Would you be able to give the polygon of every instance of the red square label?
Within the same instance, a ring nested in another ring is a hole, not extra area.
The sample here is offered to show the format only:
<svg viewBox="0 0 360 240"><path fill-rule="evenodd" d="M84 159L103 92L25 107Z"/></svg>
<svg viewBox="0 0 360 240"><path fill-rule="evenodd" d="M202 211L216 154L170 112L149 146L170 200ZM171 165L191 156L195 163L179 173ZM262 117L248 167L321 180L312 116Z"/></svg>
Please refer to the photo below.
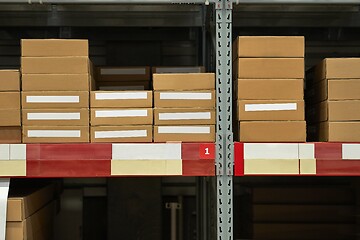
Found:
<svg viewBox="0 0 360 240"><path fill-rule="evenodd" d="M199 151L199 155L200 159L215 159L215 144L211 143L213 144L200 144Z"/></svg>

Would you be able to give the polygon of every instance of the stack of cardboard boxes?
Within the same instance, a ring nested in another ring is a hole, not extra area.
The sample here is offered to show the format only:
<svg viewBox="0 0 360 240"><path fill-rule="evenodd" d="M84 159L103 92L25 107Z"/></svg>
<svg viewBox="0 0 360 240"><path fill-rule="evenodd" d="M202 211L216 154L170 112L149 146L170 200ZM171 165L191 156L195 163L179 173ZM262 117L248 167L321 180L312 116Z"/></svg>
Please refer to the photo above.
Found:
<svg viewBox="0 0 360 240"><path fill-rule="evenodd" d="M88 54L88 40L60 40L50 39L48 40L22 40L21 44L22 48L21 68L22 70L22 109L23 131L23 143L56 142L89 142L89 90L92 86L91 75L91 64Z"/></svg>
<svg viewBox="0 0 360 240"><path fill-rule="evenodd" d="M90 99L91 113L91 142L152 142L152 128L153 120L152 97L152 91L92 91Z"/></svg>
<svg viewBox="0 0 360 240"><path fill-rule="evenodd" d="M306 141L306 126L304 114L303 86L304 76L304 37L238 37L234 45L234 67L235 87L237 95L237 100L236 107L237 111L236 126L234 129L238 131L239 136L237 140L245 142L302 142Z"/></svg>
<svg viewBox="0 0 360 240"><path fill-rule="evenodd" d="M0 143L21 143L21 119L20 115L21 111L20 104L20 75L18 70L1 70L0 73Z"/></svg>
<svg viewBox="0 0 360 240"><path fill-rule="evenodd" d="M359 93L360 87L360 58L330 58L324 60L311 71L307 80L307 89L306 94L308 103L307 114L307 118L309 126L308 133L311 138L308 140L319 141L360 142L360 97Z"/></svg>
<svg viewBox="0 0 360 240"><path fill-rule="evenodd" d="M215 89L215 75L211 73L186 73L182 74L153 74L154 101L154 142L180 141L189 142L214 142L215 140Z"/></svg>

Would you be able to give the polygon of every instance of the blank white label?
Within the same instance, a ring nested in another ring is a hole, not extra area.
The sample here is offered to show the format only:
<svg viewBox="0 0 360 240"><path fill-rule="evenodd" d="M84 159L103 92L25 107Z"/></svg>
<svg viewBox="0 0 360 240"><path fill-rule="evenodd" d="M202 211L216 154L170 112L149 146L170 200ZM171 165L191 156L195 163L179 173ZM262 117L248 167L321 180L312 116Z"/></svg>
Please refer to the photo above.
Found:
<svg viewBox="0 0 360 240"><path fill-rule="evenodd" d="M102 76L103 75L145 75L146 73L146 69L144 68L105 68L100 70Z"/></svg>
<svg viewBox="0 0 360 240"><path fill-rule="evenodd" d="M202 126L194 127L196 126L159 126L158 129L158 133L163 134L209 134L210 132L210 127Z"/></svg>
<svg viewBox="0 0 360 240"><path fill-rule="evenodd" d="M245 104L245 111L250 111L248 112L255 111L290 111L297 110L297 103L282 103L280 104Z"/></svg>
<svg viewBox="0 0 360 240"><path fill-rule="evenodd" d="M80 120L80 113L27 113L27 119L30 120Z"/></svg>
<svg viewBox="0 0 360 240"><path fill-rule="evenodd" d="M78 96L27 96L26 98L26 102L29 103L79 103L80 101L80 97Z"/></svg>
<svg viewBox="0 0 360 240"><path fill-rule="evenodd" d="M147 92L124 92L122 93L119 92L115 93L95 93L95 99L98 100L125 100L142 99L147 99L148 97L148 96Z"/></svg>
<svg viewBox="0 0 360 240"><path fill-rule="evenodd" d="M123 131L95 131L95 138L122 138L139 137L147 137L147 130L125 130Z"/></svg>
<svg viewBox="0 0 360 240"><path fill-rule="evenodd" d="M96 110L95 113L95 117L98 118L117 117L147 117L148 115L148 110Z"/></svg>
<svg viewBox="0 0 360 240"><path fill-rule="evenodd" d="M211 100L212 98L212 93L198 93L180 92L168 92L166 93L160 93L160 99L167 100Z"/></svg>
<svg viewBox="0 0 360 240"><path fill-rule="evenodd" d="M186 113L159 113L159 120L207 120L211 119L211 113L209 112L188 112Z"/></svg>
<svg viewBox="0 0 360 240"><path fill-rule="evenodd" d="M41 138L39 137L55 138L66 137L73 138L77 138L81 137L81 131L79 130L28 130L28 137Z"/></svg>

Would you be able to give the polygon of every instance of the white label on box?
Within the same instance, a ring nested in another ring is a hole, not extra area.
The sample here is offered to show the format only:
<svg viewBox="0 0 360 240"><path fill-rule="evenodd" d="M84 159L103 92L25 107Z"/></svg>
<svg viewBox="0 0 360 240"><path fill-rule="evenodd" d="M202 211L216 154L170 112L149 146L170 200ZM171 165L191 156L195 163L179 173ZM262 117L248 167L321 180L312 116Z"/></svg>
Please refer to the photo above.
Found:
<svg viewBox="0 0 360 240"><path fill-rule="evenodd" d="M126 100L143 99L147 99L148 97L148 93L146 92L126 92L120 93L122 92L117 92L115 93L95 93L95 99L98 100Z"/></svg>
<svg viewBox="0 0 360 240"><path fill-rule="evenodd" d="M133 144L127 143L125 144L112 144L112 160L181 160L182 158L181 143L176 143L156 144L158 143L148 144L144 143L140 144ZM141 149L141 151L138 150Z"/></svg>
<svg viewBox="0 0 360 240"><path fill-rule="evenodd" d="M101 75L145 75L146 73L146 69L144 68L104 68L100 70Z"/></svg>
<svg viewBox="0 0 360 240"><path fill-rule="evenodd" d="M147 137L147 130L124 130L122 131L95 131L95 138L122 138L139 137Z"/></svg>
<svg viewBox="0 0 360 240"><path fill-rule="evenodd" d="M181 67L177 68L173 67L160 67L156 68L156 73L201 73L201 67Z"/></svg>
<svg viewBox="0 0 360 240"><path fill-rule="evenodd" d="M245 104L245 111L249 112L256 111L288 111L297 110L297 103L283 103L279 104Z"/></svg>
<svg viewBox="0 0 360 240"><path fill-rule="evenodd" d="M211 119L211 113L209 112L187 112L185 113L159 113L159 120L207 120Z"/></svg>
<svg viewBox="0 0 360 240"><path fill-rule="evenodd" d="M161 134L209 134L210 132L210 127L206 126L159 126L158 129L158 133Z"/></svg>
<svg viewBox="0 0 360 240"><path fill-rule="evenodd" d="M187 92L167 92L165 93L160 93L160 99L167 100L211 100L212 98L212 93L197 93L191 92L193 93Z"/></svg>
<svg viewBox="0 0 360 240"><path fill-rule="evenodd" d="M80 114L79 112L77 113L27 113L27 119L30 120L80 120Z"/></svg>
<svg viewBox="0 0 360 240"><path fill-rule="evenodd" d="M80 101L80 97L78 96L27 96L26 98L26 102L29 103L79 103Z"/></svg>
<svg viewBox="0 0 360 240"><path fill-rule="evenodd" d="M73 138L77 138L81 137L81 131L79 130L28 130L28 137L39 138L43 137L52 138L59 138L66 137Z"/></svg>
<svg viewBox="0 0 360 240"><path fill-rule="evenodd" d="M101 86L100 85L99 90L109 90L113 91L122 90L145 90L145 87L141 85L131 85L127 86Z"/></svg>
<svg viewBox="0 0 360 240"><path fill-rule="evenodd" d="M95 117L98 118L117 117L147 117L148 115L148 110L144 109L145 110L96 110L95 113Z"/></svg>

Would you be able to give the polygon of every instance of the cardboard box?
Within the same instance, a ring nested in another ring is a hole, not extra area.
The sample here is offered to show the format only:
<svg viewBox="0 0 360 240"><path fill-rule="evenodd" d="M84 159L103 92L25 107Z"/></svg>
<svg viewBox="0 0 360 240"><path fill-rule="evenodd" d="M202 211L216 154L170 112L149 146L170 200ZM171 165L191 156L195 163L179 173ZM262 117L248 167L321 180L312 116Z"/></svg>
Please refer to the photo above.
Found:
<svg viewBox="0 0 360 240"><path fill-rule="evenodd" d="M307 117L308 117L308 121L312 123L328 121L335 121L339 122L346 121L360 121L360 111L359 113L360 105L360 100L352 100L346 101L324 101L308 108Z"/></svg>
<svg viewBox="0 0 360 240"><path fill-rule="evenodd" d="M360 78L360 58L325 58L321 63L316 66L315 71L315 80L319 81L325 79L356 79Z"/></svg>
<svg viewBox="0 0 360 240"><path fill-rule="evenodd" d="M90 94L90 104L91 108L152 108L152 91L92 91Z"/></svg>
<svg viewBox="0 0 360 240"><path fill-rule="evenodd" d="M175 108L154 108L154 124L157 125L212 125L216 124L215 109L207 109Z"/></svg>
<svg viewBox="0 0 360 240"><path fill-rule="evenodd" d="M240 132L240 136L239 141L244 142L306 142L306 121L249 121L247 122L239 122Z"/></svg>
<svg viewBox="0 0 360 240"><path fill-rule="evenodd" d="M360 122L323 122L318 125L318 136L319 141L330 142L359 142L360 140Z"/></svg>
<svg viewBox="0 0 360 240"><path fill-rule="evenodd" d="M20 92L0 92L0 109L20 109Z"/></svg>
<svg viewBox="0 0 360 240"><path fill-rule="evenodd" d="M98 108L96 109L91 109L91 126L101 126L108 125L112 126L127 125L153 125L153 108L142 108L138 109L124 108L120 109L110 108Z"/></svg>
<svg viewBox="0 0 360 240"><path fill-rule="evenodd" d="M21 126L21 115L20 117L21 110L19 109L0 109L0 126Z"/></svg>
<svg viewBox="0 0 360 240"><path fill-rule="evenodd" d="M22 74L22 91L90 91L90 82L91 80L89 74Z"/></svg>
<svg viewBox="0 0 360 240"><path fill-rule="evenodd" d="M237 78L242 79L304 79L304 58L238 58L234 64L234 74Z"/></svg>
<svg viewBox="0 0 360 240"><path fill-rule="evenodd" d="M24 126L89 126L89 109L85 108L81 109L22 109L22 122Z"/></svg>
<svg viewBox="0 0 360 240"><path fill-rule="evenodd" d="M168 142L172 141L189 142L215 142L215 125L190 125L192 126L186 125L188 126L154 126L154 142Z"/></svg>
<svg viewBox="0 0 360 240"><path fill-rule="evenodd" d="M215 90L215 73L185 73L183 74L153 74L153 89L157 91L162 91L166 90L170 91L187 90L191 91L196 90Z"/></svg>
<svg viewBox="0 0 360 240"><path fill-rule="evenodd" d="M89 73L90 66L88 57L21 57L21 66L22 74L85 74Z"/></svg>
<svg viewBox="0 0 360 240"><path fill-rule="evenodd" d="M91 142L109 142L113 143L130 142L152 142L152 125L138 125L136 126L107 126L91 127Z"/></svg>
<svg viewBox="0 0 360 240"><path fill-rule="evenodd" d="M205 71L205 67L203 66L193 66L179 67L181 66L175 67L168 66L166 67L152 67L152 73L166 73L164 74L171 73L204 73Z"/></svg>
<svg viewBox="0 0 360 240"><path fill-rule="evenodd" d="M154 91L154 106L157 108L175 108L173 107L182 108L215 108L215 104L216 100L215 95L215 91L182 91L174 92L166 91L168 92L162 91Z"/></svg>
<svg viewBox="0 0 360 240"><path fill-rule="evenodd" d="M23 126L23 143L85 143L89 142L89 126Z"/></svg>
<svg viewBox="0 0 360 240"><path fill-rule="evenodd" d="M20 74L19 70L0 70L0 92L8 92L8 91L12 92L20 91Z"/></svg>
<svg viewBox="0 0 360 240"><path fill-rule="evenodd" d="M97 67L96 70L96 77L98 81L147 81L151 80L150 67L112 67L106 66L108 67Z"/></svg>
<svg viewBox="0 0 360 240"><path fill-rule="evenodd" d="M0 144L12 144L21 143L22 141L22 132L21 127L0 127Z"/></svg>
<svg viewBox="0 0 360 240"><path fill-rule="evenodd" d="M237 102L238 116L238 120L241 121L305 121L305 110L304 101L278 100L240 100Z"/></svg>
<svg viewBox="0 0 360 240"><path fill-rule="evenodd" d="M234 43L233 52L233 58L244 57L262 57L285 58L303 58L305 51L305 40L303 36L238 36Z"/></svg>
<svg viewBox="0 0 360 240"><path fill-rule="evenodd" d="M304 79L238 79L236 82L236 90L237 96L235 97L239 100L299 100L303 100L304 96Z"/></svg>
<svg viewBox="0 0 360 240"><path fill-rule="evenodd" d="M133 91L146 90L150 90L150 81L115 81L113 82L98 82L98 84L97 89L102 91L106 90L107 91Z"/></svg>
<svg viewBox="0 0 360 240"><path fill-rule="evenodd" d="M63 39L21 39L21 55L24 57L53 57L57 56L61 57L68 56L82 56L86 57L89 56L89 47L88 40Z"/></svg>
<svg viewBox="0 0 360 240"><path fill-rule="evenodd" d="M69 108L73 109L82 108L89 108L89 92L83 91L45 91L41 92L22 92L22 109L60 109Z"/></svg>

